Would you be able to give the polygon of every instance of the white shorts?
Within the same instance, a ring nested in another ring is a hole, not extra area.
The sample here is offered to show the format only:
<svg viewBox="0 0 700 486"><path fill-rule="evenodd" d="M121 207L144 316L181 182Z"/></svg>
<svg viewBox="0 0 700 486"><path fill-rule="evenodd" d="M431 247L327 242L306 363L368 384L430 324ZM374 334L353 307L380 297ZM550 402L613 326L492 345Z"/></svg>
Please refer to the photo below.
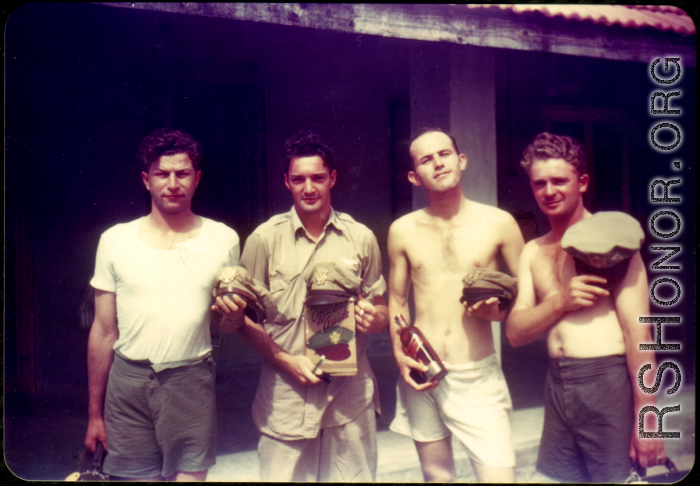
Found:
<svg viewBox="0 0 700 486"><path fill-rule="evenodd" d="M419 442L430 442L440 440L453 434L461 441L471 459L483 465L495 467L515 467L515 456L511 438L510 415L512 403L502 370L494 354L479 361L455 365L444 363L448 373L438 387L424 391L415 391L400 377L397 384L396 415L390 426L390 430L410 437Z"/></svg>

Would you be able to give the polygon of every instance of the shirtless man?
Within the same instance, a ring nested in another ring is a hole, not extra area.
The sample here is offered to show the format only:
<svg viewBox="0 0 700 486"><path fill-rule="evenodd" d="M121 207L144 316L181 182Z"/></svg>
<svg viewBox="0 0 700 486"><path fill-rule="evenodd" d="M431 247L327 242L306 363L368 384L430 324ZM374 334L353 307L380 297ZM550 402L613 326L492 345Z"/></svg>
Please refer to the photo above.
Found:
<svg viewBox="0 0 700 486"><path fill-rule="evenodd" d="M515 272L524 241L515 219L505 211L464 198L460 178L468 163L465 155L459 153L454 138L441 130L428 129L415 138L409 148L414 170L407 174L412 185L424 187L430 200L429 206L404 216L393 223L389 231L388 248L390 261L389 290L389 310L392 317L398 314L409 317L408 294L412 283L416 310L415 323L435 349L448 370L447 376L439 383L417 384L409 375L412 368L425 372L428 368L403 353L396 323L390 322L390 333L396 362L403 378L397 385L397 413L390 430L410 436L414 439L426 481L455 481L455 469L451 445L451 434L456 434L468 452L480 482L513 482L515 461L510 435L510 396L495 354L491 325L492 320L505 320L505 314L499 311L495 297L466 308L460 302L463 277L476 267L497 270L502 255L511 273Z"/></svg>
<svg viewBox="0 0 700 486"><path fill-rule="evenodd" d="M544 430L537 465L540 472L557 480L571 482L621 482L629 475L632 460L638 460L642 467L663 463L665 456L662 440L638 438L637 415L641 407L655 404L653 396L644 394L638 386L631 386L643 364L650 363L656 369L654 353L639 351L638 344L652 342L649 326L638 324L638 316L649 315L648 284L643 262L638 252L631 259L628 271L622 282L608 291L597 285L607 283L604 278L592 275L576 275L573 257L561 249L561 240L566 230L578 221L593 215L583 207L583 193L588 189L589 177L586 173L584 154L579 144L571 138L543 133L525 150L521 164L527 171L536 201L549 220L552 231L526 244L518 269L518 297L507 322L507 337L513 346L520 346L531 342L546 331L550 365L546 386ZM656 430L654 423L646 425L646 430Z"/></svg>

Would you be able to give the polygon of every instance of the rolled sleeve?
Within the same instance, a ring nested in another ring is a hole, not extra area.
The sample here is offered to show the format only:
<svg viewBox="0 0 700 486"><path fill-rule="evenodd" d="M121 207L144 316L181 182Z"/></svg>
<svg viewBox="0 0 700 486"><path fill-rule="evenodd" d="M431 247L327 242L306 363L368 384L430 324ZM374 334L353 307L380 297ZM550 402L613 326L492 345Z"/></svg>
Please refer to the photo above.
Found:
<svg viewBox="0 0 700 486"><path fill-rule="evenodd" d="M268 260L264 245L264 241L259 234L253 233L248 238L244 247L243 253L240 259L240 265L248 271L254 279L263 284L269 291L270 285L268 271Z"/></svg>
<svg viewBox="0 0 700 486"><path fill-rule="evenodd" d="M382 264L381 255L376 238L371 232L366 245L366 256L363 260L362 278L364 283L363 296L369 300L382 296L386 293L387 287L385 280L382 275Z"/></svg>

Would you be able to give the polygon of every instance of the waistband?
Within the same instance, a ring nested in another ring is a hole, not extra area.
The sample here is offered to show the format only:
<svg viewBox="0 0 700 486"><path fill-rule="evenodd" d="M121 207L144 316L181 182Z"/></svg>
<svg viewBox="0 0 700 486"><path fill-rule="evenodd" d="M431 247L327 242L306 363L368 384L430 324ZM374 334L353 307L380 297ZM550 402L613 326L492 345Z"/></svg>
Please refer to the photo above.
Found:
<svg viewBox="0 0 700 486"><path fill-rule="evenodd" d="M480 360L456 364L451 364L447 362L443 361L444 366L448 371L452 371L456 372L472 370L482 368L490 365L497 362L496 354L494 353Z"/></svg>
<svg viewBox="0 0 700 486"><path fill-rule="evenodd" d="M133 360L124 356L117 350L115 353L115 359L118 358L130 365L142 368L150 368L156 373L169 369L180 368L180 367L197 365L211 358L212 353L209 352L202 356L196 358L165 363L161 363L155 364L151 363L149 359Z"/></svg>
<svg viewBox="0 0 700 486"><path fill-rule="evenodd" d="M628 380L628 374L625 355L611 355L609 356L586 358L556 358L550 359L549 375L556 381L564 379L572 383L586 383L591 380L596 380L612 376L619 376L621 380Z"/></svg>
<svg viewBox="0 0 700 486"><path fill-rule="evenodd" d="M626 365L626 355L610 355L608 356L586 358L576 358L570 357L550 358L550 366L554 368L589 368L614 366L622 364L622 365Z"/></svg>

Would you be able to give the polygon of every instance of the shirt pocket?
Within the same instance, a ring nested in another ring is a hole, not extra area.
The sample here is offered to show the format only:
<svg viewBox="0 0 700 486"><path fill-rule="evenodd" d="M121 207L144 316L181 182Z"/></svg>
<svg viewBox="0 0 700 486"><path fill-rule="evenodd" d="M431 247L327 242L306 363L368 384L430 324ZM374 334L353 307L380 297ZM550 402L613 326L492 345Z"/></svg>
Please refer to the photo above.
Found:
<svg viewBox="0 0 700 486"><path fill-rule="evenodd" d="M292 279L289 277L281 277L270 280L270 290L271 296L276 306L277 306L278 314L273 322L275 324L282 325L287 324L290 320L294 318L294 303L290 285Z"/></svg>
<svg viewBox="0 0 700 486"><path fill-rule="evenodd" d="M273 298L278 298L280 292L289 287L290 282L290 278L280 277L282 278L277 278L270 281L270 292L273 296Z"/></svg>

